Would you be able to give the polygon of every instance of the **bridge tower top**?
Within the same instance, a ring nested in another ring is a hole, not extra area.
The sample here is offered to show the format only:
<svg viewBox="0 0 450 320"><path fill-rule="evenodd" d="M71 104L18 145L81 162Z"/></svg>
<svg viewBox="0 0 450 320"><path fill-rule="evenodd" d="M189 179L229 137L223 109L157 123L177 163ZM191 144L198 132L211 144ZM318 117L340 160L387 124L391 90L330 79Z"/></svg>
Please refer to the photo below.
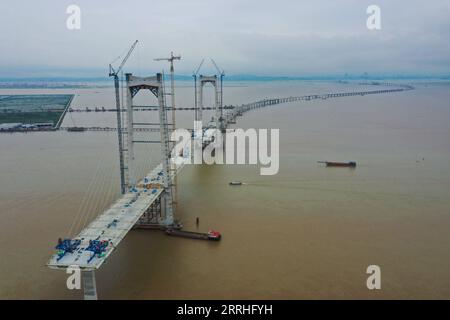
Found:
<svg viewBox="0 0 450 320"><path fill-rule="evenodd" d="M210 76L200 75L199 78L200 82L203 83L209 83L207 82L214 84L212 85L216 85L217 79L217 75Z"/></svg>
<svg viewBox="0 0 450 320"><path fill-rule="evenodd" d="M141 90L145 89L149 89L156 97L158 97L158 93L162 85L162 74L157 72L156 76L146 77L140 77L134 76L130 73L128 73L124 76L126 76L127 87L129 88L131 92L133 97Z"/></svg>

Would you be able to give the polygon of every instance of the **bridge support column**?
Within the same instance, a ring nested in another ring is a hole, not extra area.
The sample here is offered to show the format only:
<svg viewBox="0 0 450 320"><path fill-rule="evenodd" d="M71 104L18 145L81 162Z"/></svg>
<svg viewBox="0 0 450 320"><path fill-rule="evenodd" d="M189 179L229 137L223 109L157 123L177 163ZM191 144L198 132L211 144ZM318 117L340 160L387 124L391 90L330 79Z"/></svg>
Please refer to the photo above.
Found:
<svg viewBox="0 0 450 320"><path fill-rule="evenodd" d="M199 100L198 113L198 117L197 121L202 121L203 101L203 88L206 83L211 83L215 90L214 97L214 119L216 128L220 129L221 127L220 118L221 120L221 111L220 104L221 106L220 98L218 90L217 75L212 76L208 76L200 75L199 80L199 90L200 92L198 102Z"/></svg>
<svg viewBox="0 0 450 320"><path fill-rule="evenodd" d="M134 174L134 141L133 143L134 138L133 117L133 93L131 90L129 83L132 76L131 74L126 74L127 91L126 94L127 128L127 141L126 150L127 164L126 177L125 181L127 182L127 188L134 187L136 183L136 180Z"/></svg>
<svg viewBox="0 0 450 320"><path fill-rule="evenodd" d="M97 291L95 277L95 272L93 271L83 271L82 274L83 281L84 295L84 300L98 300Z"/></svg>
<svg viewBox="0 0 450 320"><path fill-rule="evenodd" d="M163 182L165 191L162 195L165 212L165 220L163 224L167 226L171 226L174 225L173 200L173 195L172 190L173 186L173 182L171 178L170 168L171 168L170 160L171 156L170 151L170 142L167 117L167 112L165 104L164 95L164 86L162 76L162 74L157 73L157 80L159 87L157 91L157 95L159 106L160 133L161 137L161 149L163 173Z"/></svg>
<svg viewBox="0 0 450 320"><path fill-rule="evenodd" d="M200 80L200 84L198 90L199 90L199 94L197 102L198 102L198 106L196 106L197 110L197 114L196 112L197 118L194 120L198 121L202 121L203 103L203 85L201 81Z"/></svg>
<svg viewBox="0 0 450 320"><path fill-rule="evenodd" d="M216 128L222 130L221 119L221 107L220 98L218 90L217 81L214 85L215 93L215 118Z"/></svg>

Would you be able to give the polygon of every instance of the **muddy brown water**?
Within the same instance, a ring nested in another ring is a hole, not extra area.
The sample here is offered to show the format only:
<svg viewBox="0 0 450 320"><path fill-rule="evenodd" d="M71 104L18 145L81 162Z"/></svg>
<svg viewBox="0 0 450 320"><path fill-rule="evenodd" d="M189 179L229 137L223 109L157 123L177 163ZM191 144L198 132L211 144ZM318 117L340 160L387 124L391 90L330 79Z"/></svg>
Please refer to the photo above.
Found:
<svg viewBox="0 0 450 320"><path fill-rule="evenodd" d="M276 176L261 176L257 166L233 165L187 166L180 175L177 216L189 230L197 230L196 217L200 219L198 230L218 229L224 236L220 243L168 237L161 233L145 230L132 230L97 275L99 297L104 299L285 298L289 299L320 298L450 298L450 107L450 85L417 85L416 90L401 93L290 103L250 112L241 117L234 127L280 128L280 170ZM82 227L81 214L87 223L119 195L115 133L84 132L80 133L54 132L25 134L0 134L0 299L80 299L83 293L66 289L64 272L47 269L45 265L58 238ZM249 102L266 97L347 91L356 85L321 82L241 83L225 88L225 103ZM95 88L71 90L2 90L1 94L20 93L75 92L74 106L114 105L112 90ZM114 124L114 114L73 114L66 116L64 125L93 125ZM139 172L144 172L160 161L158 147L138 150ZM382 290L369 291L366 286L366 267L373 264L380 265L382 274ZM178 106L192 106L192 88L182 86L177 90ZM317 160L357 161L357 168L325 168ZM178 114L178 125L191 128L193 116L187 112ZM229 181L244 181L243 186L229 186ZM82 202L91 183L91 196ZM205 101L213 101L211 93ZM141 118L153 117L142 113Z"/></svg>

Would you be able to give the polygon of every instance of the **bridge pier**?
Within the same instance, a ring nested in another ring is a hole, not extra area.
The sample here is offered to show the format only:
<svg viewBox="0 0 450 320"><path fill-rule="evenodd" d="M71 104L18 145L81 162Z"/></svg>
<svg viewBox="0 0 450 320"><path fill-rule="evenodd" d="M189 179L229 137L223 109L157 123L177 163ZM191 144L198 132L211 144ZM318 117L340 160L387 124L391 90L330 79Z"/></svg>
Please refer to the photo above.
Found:
<svg viewBox="0 0 450 320"><path fill-rule="evenodd" d="M146 211L141 217L138 221L135 227L138 228L146 228L149 226L153 226L161 224L161 221L163 217L162 212L161 198L158 198Z"/></svg>
<svg viewBox="0 0 450 320"><path fill-rule="evenodd" d="M95 272L93 271L83 271L82 274L83 282L84 296L84 300L98 300L96 284L95 276Z"/></svg>

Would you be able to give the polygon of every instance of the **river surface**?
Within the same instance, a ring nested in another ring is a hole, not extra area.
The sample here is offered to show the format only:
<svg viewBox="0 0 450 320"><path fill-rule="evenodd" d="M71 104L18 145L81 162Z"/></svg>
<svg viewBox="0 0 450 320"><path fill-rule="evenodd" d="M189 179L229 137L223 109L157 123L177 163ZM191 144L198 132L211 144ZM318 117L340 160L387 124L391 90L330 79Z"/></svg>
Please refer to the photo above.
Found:
<svg viewBox="0 0 450 320"><path fill-rule="evenodd" d="M450 85L446 83L418 83L415 90L397 93L288 103L247 112L233 128L280 128L280 171L274 176L261 176L257 165L209 165L187 166L179 177L177 218L190 230L196 230L195 218L200 218L199 230L217 229L224 235L220 243L168 237L162 233L144 230L132 230L97 274L99 299L289 299L450 298ZM48 133L0 134L0 299L81 299L82 291L67 291L65 284L67 275L62 271L49 270L45 265L58 238L75 234L119 195L116 132ZM224 104L239 104L264 98L348 91L372 87L341 83L292 81L279 82L229 83L224 90ZM111 88L54 90L0 90L0 94L76 93L72 106L114 106L114 96ZM69 113L62 126L92 126L115 125L115 113ZM160 162L159 146L153 145L137 149L138 174L142 174ZM370 265L381 266L382 290L368 290L366 268ZM193 106L193 88L181 83L177 90L177 106ZM357 169L322 167L317 160L357 161ZM177 125L192 129L193 111L177 114ZM136 104L156 104L156 100L149 94L142 94ZM139 113L139 119L156 118L156 112ZM237 187L227 185L232 180L244 181L244 185ZM207 90L206 105L212 104L212 90Z"/></svg>

